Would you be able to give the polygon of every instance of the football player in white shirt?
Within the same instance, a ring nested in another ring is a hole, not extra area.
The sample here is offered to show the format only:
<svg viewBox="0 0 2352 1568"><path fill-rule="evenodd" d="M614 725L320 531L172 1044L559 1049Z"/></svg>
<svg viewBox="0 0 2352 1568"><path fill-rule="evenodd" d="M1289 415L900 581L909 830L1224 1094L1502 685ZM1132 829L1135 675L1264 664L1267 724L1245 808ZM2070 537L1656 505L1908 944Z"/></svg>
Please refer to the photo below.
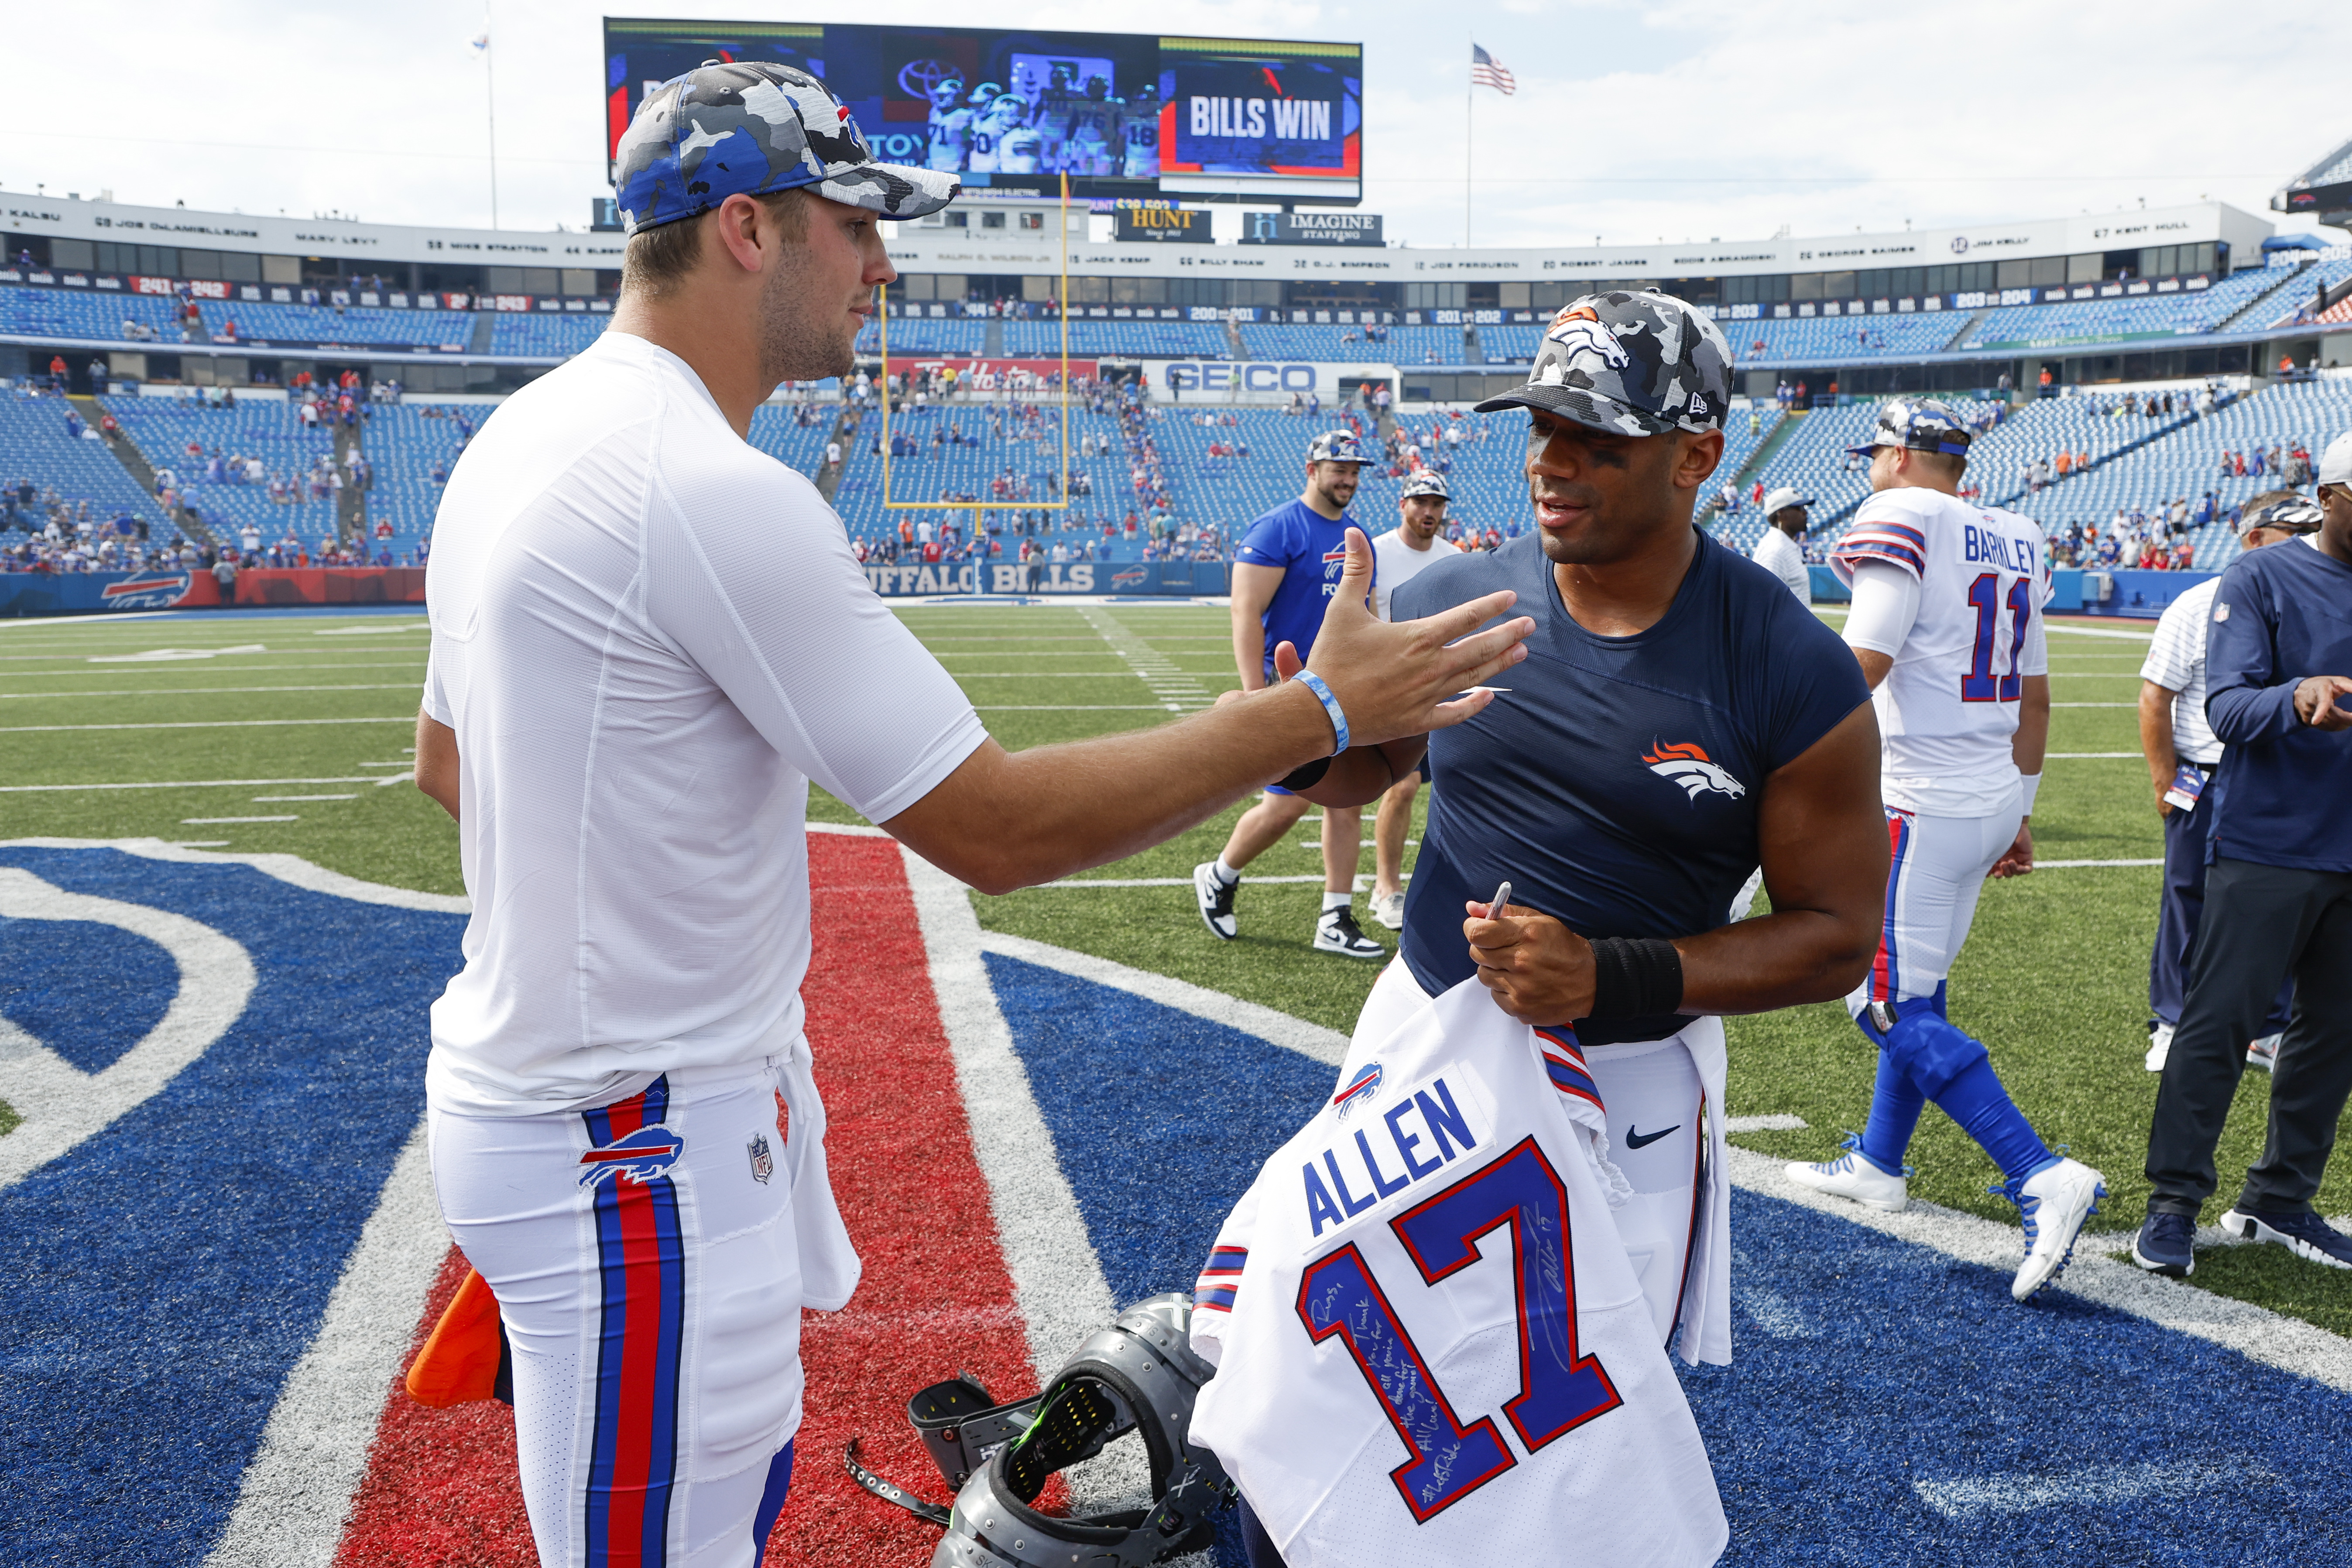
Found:
<svg viewBox="0 0 2352 1568"><path fill-rule="evenodd" d="M2139 732L2165 831L2164 887L2150 967L2151 1027L2145 1065L2150 1072L2162 1072L2185 997L2188 957L2201 918L2213 806L2200 800L2224 750L2206 721L2206 645L2220 580L2216 575L2176 596L2160 616L2140 673ZM2242 548L2251 550L2315 532L2323 521L2320 508L2294 490L2276 490L2245 502ZM2249 1045L2248 1062L2270 1070L2291 1010L2292 975L2284 984L2264 1034Z"/></svg>
<svg viewBox="0 0 2352 1568"><path fill-rule="evenodd" d="M974 111L963 102L965 85L960 78L950 76L934 84L929 94L932 105L928 119L927 163L931 171L945 173L961 172L968 156Z"/></svg>
<svg viewBox="0 0 2352 1568"><path fill-rule="evenodd" d="M1460 549L1443 537L1449 495L1446 479L1433 470L1421 469L1407 479L1400 494L1398 528L1374 540L1376 569L1373 600L1376 616L1388 620L1393 587L1443 559L1461 554ZM1402 930L1404 900L1402 858L1415 796L1427 773L1426 757L1382 795L1376 816L1374 834L1376 873L1370 909L1376 920L1388 930Z"/></svg>
<svg viewBox="0 0 2352 1568"><path fill-rule="evenodd" d="M541 1563L754 1568L786 1492L801 1410L800 1311L845 1304L860 1270L829 1184L800 989L811 946L804 810L812 779L963 882L998 892L1136 852L1361 734L1392 737L1469 717L1487 700L1442 700L1518 661L1527 618L1443 646L1509 606L1500 593L1413 626L1383 626L1361 605L1372 571L1369 542L1351 533L1345 582L1301 675L1166 728L1010 755L988 736L958 686L867 586L839 520L807 479L747 442L753 413L779 383L847 374L877 289L895 279L877 224L936 212L959 188L935 171L877 163L844 109L803 71L750 62L705 66L651 92L620 144L621 203L629 232L619 308L597 343L502 405L470 444L442 499L428 586L432 642L417 742L416 783L457 818L472 914L459 973L434 1005L427 1087L434 1173L444 1218L497 1300L511 1359L521 1484ZM742 131L770 155L720 163L701 154Z"/></svg>
<svg viewBox="0 0 2352 1568"><path fill-rule="evenodd" d="M2058 1274L2105 1187L2098 1172L2048 1150L2011 1099L1992 1068L1986 1047L1948 1022L1945 982L1969 931L1983 880L2032 870L2030 817L2046 745L2050 702L2042 609L2049 586L2041 525L2020 514L1972 506L1957 498L1971 436L1960 416L1939 400L1895 398L1881 406L1870 443L1850 452L1868 458L1873 494L1832 554L1832 566L1853 589L1844 636L1873 689L1883 738L1883 789L1892 856L1880 947L1870 975L1847 1001L1858 1025L1881 1053L1866 1131L1832 1161L1788 1166L1798 1183L1893 1213L1907 1204L1906 1151L1926 1102L1932 1099L1995 1160L2023 1217L2028 1245L2011 1295L2023 1301Z"/></svg>
<svg viewBox="0 0 2352 1568"><path fill-rule="evenodd" d="M1779 487L1765 498L1764 505L1768 526L1751 552L1751 559L1781 579L1801 604L1811 604L1811 574L1797 542L1802 538L1808 526L1807 508L1814 503L1813 499L1800 495L1792 487Z"/></svg>

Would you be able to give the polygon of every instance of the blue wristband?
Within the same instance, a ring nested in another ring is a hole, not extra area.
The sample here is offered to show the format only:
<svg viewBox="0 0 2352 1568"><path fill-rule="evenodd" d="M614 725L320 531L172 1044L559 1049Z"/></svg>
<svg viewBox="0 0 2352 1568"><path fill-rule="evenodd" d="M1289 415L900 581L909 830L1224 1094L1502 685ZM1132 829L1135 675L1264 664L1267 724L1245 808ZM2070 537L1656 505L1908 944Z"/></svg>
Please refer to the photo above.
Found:
<svg viewBox="0 0 2352 1568"><path fill-rule="evenodd" d="M1310 671L1303 668L1292 679L1307 687L1320 700L1334 728L1336 743L1331 755L1336 756L1349 749L1349 731L1346 717L1337 699L1324 681Z"/></svg>

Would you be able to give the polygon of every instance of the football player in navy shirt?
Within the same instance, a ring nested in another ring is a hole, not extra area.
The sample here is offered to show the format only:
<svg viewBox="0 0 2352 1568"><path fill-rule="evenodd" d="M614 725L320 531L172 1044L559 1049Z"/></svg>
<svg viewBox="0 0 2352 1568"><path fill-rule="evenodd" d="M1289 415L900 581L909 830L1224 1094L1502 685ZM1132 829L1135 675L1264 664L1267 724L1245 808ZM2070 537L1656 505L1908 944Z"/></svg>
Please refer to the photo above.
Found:
<svg viewBox="0 0 2352 1568"><path fill-rule="evenodd" d="M1720 1016L1839 998L1861 981L1874 955L1890 858L1879 794L1879 737L1865 683L1851 653L1772 574L1696 530L1693 508L1721 458L1731 358L1715 325L1679 300L1648 290L1586 296L1554 317L1528 385L1478 406L1528 409L1527 473L1538 527L1499 549L1439 563L1394 591L1392 613L1409 618L1509 585L1537 625L1527 661L1503 679L1508 689L1468 722L1428 738L1435 795L1407 900L1400 957L1377 984L1358 1026L1358 1042L1381 1037L1423 999L1475 976L1504 1007L1581 1058L1609 1112L1612 1147L1635 1194L1616 1216L1662 1333L1690 1361L1728 1361L1728 1213L1722 1137L1724 1050ZM1318 779L1291 778L1325 805L1370 800L1420 761L1424 748L1410 739L1343 752ZM1732 901L1759 862L1772 912L1732 923ZM1487 904L1503 882L1513 889L1507 909Z"/></svg>
<svg viewBox="0 0 2352 1568"><path fill-rule="evenodd" d="M1270 511L1253 523L1235 552L1231 597L1234 653L1244 692L1262 689L1292 672L1276 673L1276 649L1286 641L1303 654L1311 647L1345 568L1348 512L1366 455L1353 432L1336 428L1316 436L1307 457L1306 486L1299 499ZM1198 911L1211 932L1226 941L1238 935L1234 902L1242 868L1281 840L1305 814L1308 801L1276 784L1237 822L1220 858L1194 868ZM1361 804L1326 808L1321 838L1326 888L1313 938L1314 949L1359 959L1385 959L1388 950L1360 931L1352 910L1353 887L1360 859Z"/></svg>

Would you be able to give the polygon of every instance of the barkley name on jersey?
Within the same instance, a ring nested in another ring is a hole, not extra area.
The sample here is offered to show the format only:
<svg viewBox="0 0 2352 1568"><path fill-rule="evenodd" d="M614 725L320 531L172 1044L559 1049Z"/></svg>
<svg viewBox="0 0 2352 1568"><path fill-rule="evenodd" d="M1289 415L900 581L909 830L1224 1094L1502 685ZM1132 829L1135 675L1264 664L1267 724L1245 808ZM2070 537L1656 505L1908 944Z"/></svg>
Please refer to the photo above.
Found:
<svg viewBox="0 0 2352 1568"><path fill-rule="evenodd" d="M1896 647L1876 648L1895 660L1874 697L1883 738L1885 785L1889 805L1956 816L1978 815L1977 797L1995 798L2018 781L2011 744L2019 725L2024 677L2047 674L2042 608L2051 588L2042 529L2032 518L1977 505L1930 489L1906 487L1882 490L1868 498L1830 558L1834 572L1851 585L1859 572L1893 571L1905 595L1916 595L1916 608Z"/></svg>
<svg viewBox="0 0 2352 1568"><path fill-rule="evenodd" d="M1289 1568L1485 1568L1498 1562L1699 1565L1718 1558L1728 1534L1710 1465L1609 1211L1625 1179L1607 1161L1605 1113L1578 1053L1507 1017L1473 980L1421 1006L1339 1087L1321 1112L1270 1159L1222 1229L1196 1291L1192 1345L1221 1369L1196 1405L1192 1431L1234 1478Z"/></svg>

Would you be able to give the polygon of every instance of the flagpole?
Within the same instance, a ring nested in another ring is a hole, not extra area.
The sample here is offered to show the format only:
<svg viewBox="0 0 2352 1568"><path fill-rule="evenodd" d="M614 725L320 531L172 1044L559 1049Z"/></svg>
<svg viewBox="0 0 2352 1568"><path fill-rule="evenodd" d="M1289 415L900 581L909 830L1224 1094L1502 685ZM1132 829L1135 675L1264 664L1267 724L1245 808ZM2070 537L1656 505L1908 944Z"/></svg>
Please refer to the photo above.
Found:
<svg viewBox="0 0 2352 1568"><path fill-rule="evenodd" d="M492 229L499 229L498 194L498 179L496 167L494 38L491 34L494 20L491 0L485 0L486 118L488 122Z"/></svg>
<svg viewBox="0 0 2352 1568"><path fill-rule="evenodd" d="M1474 147L1475 68L1465 86L1465 245L1466 249L1472 244L1472 209L1473 196L1472 175L1475 166Z"/></svg>

